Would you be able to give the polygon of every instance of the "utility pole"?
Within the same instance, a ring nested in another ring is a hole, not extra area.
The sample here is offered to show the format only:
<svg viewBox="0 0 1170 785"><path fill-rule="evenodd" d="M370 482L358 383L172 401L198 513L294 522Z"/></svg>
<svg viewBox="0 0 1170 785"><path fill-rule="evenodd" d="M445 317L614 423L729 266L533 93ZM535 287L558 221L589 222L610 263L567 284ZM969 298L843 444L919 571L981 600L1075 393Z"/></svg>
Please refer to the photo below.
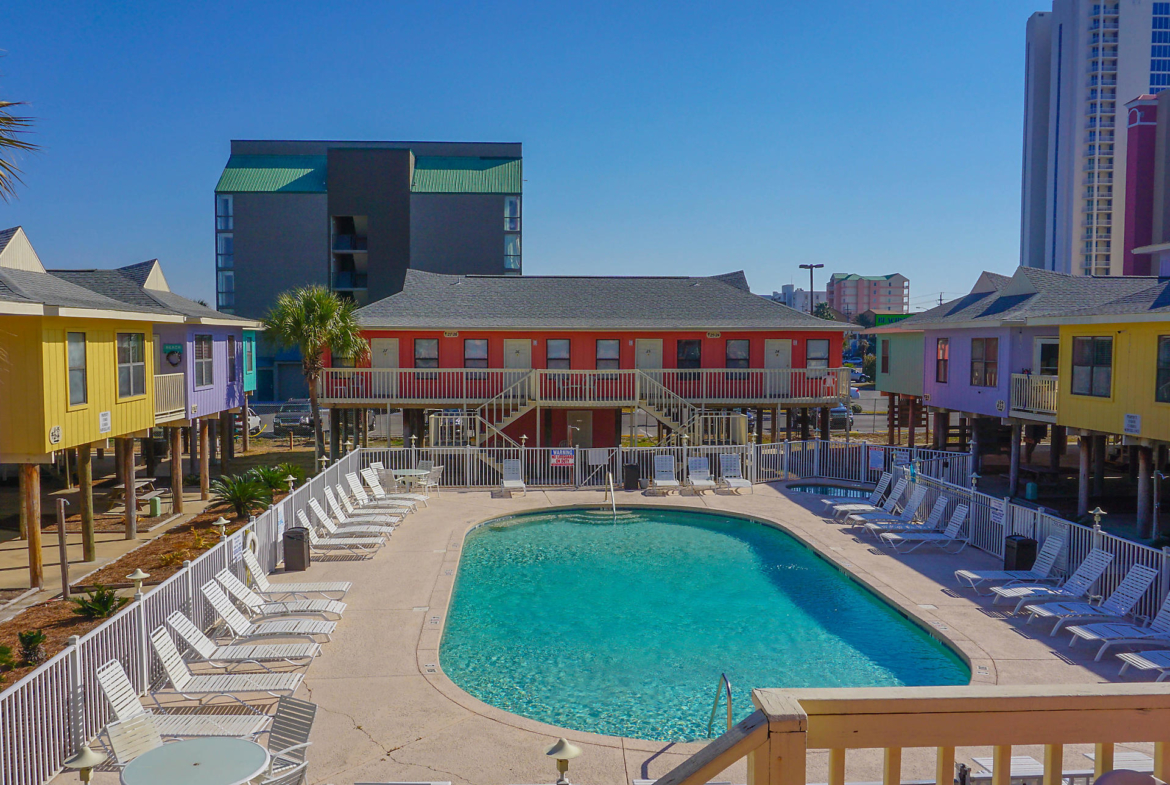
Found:
<svg viewBox="0 0 1170 785"><path fill-rule="evenodd" d="M802 269L808 269L810 277L809 304L809 313L813 314L815 310L814 303L815 298L814 293L815 288L814 283L814 270L819 269L824 267L824 264L801 264L798 266Z"/></svg>

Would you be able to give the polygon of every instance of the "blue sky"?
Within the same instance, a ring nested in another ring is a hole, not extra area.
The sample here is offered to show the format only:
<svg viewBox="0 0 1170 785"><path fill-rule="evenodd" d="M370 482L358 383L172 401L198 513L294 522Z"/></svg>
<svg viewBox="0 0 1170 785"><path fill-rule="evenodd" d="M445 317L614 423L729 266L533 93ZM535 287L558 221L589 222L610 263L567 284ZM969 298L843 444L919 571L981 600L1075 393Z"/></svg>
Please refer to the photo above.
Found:
<svg viewBox="0 0 1170 785"><path fill-rule="evenodd" d="M731 4L367 3L43 3L15 0L0 7L0 98L28 101L43 152L22 159L26 183L15 203L0 204L0 226L23 225L49 267L113 266L159 257L176 292L213 300L213 190L234 138L407 139L521 141L525 152L524 268L528 274L708 274L743 268L758 293L808 281L799 263L824 263L828 271L908 274L914 303L966 291L983 268L1008 273L1018 264L1024 23L1042 5L1010 0Z"/></svg>

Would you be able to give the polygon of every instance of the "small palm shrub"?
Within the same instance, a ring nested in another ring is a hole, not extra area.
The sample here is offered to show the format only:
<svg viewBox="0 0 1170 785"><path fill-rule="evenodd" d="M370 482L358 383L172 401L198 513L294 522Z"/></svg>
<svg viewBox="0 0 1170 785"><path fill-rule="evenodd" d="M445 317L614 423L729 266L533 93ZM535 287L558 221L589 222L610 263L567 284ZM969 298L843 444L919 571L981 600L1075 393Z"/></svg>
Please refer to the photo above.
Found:
<svg viewBox="0 0 1170 785"><path fill-rule="evenodd" d="M243 518L253 513L263 511L272 502L272 491L254 476L247 474L226 476L212 481L210 488L214 498L231 506L239 518Z"/></svg>
<svg viewBox="0 0 1170 785"><path fill-rule="evenodd" d="M286 479L288 472L281 471L281 466L260 466L251 470L251 474L268 488L271 493L288 491L288 485Z"/></svg>
<svg viewBox="0 0 1170 785"><path fill-rule="evenodd" d="M203 550L209 549L215 544L216 540L210 531L193 531L193 545L196 549Z"/></svg>
<svg viewBox="0 0 1170 785"><path fill-rule="evenodd" d="M104 586L98 585L84 597L69 599L74 605L73 612L88 619L102 619L111 617L128 602L128 598L118 597L115 590Z"/></svg>
<svg viewBox="0 0 1170 785"><path fill-rule="evenodd" d="M162 555L158 558L161 565L168 567L181 565L185 561L191 558L188 549L179 549L181 550L172 551ZM196 534L199 545L202 547L203 539Z"/></svg>
<svg viewBox="0 0 1170 785"><path fill-rule="evenodd" d="M276 467L280 473L282 479L290 475L294 477L296 486L300 487L306 482L306 471L299 465L289 462L285 462Z"/></svg>
<svg viewBox="0 0 1170 785"><path fill-rule="evenodd" d="M0 680L3 680L3 671L16 667L16 661L13 655L12 648L8 646L0 646Z"/></svg>
<svg viewBox="0 0 1170 785"><path fill-rule="evenodd" d="M18 638L21 650L21 656L24 663L35 665L41 663L48 657L44 645L47 638L41 629L18 632Z"/></svg>

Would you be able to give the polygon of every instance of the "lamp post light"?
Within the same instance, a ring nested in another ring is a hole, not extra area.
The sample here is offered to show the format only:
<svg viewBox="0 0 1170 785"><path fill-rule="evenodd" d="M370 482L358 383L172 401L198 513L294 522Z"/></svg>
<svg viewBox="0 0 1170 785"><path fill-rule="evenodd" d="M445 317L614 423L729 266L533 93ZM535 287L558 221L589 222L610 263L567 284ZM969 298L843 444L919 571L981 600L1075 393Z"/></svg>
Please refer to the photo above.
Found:
<svg viewBox="0 0 1170 785"><path fill-rule="evenodd" d="M972 472L970 477L971 481L971 486L972 490L976 490L978 481L981 477L978 473Z"/></svg>
<svg viewBox="0 0 1170 785"><path fill-rule="evenodd" d="M1099 507L1099 506L1089 512L1094 517L1094 528L1100 530L1101 517L1108 514Z"/></svg>
<svg viewBox="0 0 1170 785"><path fill-rule="evenodd" d="M126 579L132 581L134 585L135 599L141 599L142 595L142 583L151 576L140 568L137 568L134 572L126 576Z"/></svg>
<svg viewBox="0 0 1170 785"><path fill-rule="evenodd" d="M295 489L295 483L296 477L291 474L285 477L288 488L288 492L291 494Z"/></svg>
<svg viewBox="0 0 1170 785"><path fill-rule="evenodd" d="M107 758L106 754L95 751L87 745L82 745L74 755L62 763L65 768L78 771L81 782L90 782L92 777L92 769L102 764Z"/></svg>
<svg viewBox="0 0 1170 785"><path fill-rule="evenodd" d="M561 737L552 747L547 750L546 755L555 759L559 776L556 785L570 785L567 775L570 760L577 758L582 754L582 749Z"/></svg>
<svg viewBox="0 0 1170 785"><path fill-rule="evenodd" d="M815 311L814 302L814 270L819 269L824 267L824 264L801 264L798 266L802 269L806 269L809 271L810 279L809 302L809 313L811 314Z"/></svg>
<svg viewBox="0 0 1170 785"><path fill-rule="evenodd" d="M221 541L226 539L226 527L229 522L221 515L217 520L212 523L218 529Z"/></svg>
<svg viewBox="0 0 1170 785"><path fill-rule="evenodd" d="M328 466L329 461L328 457L323 455L317 459L319 466L319 473L323 473Z"/></svg>

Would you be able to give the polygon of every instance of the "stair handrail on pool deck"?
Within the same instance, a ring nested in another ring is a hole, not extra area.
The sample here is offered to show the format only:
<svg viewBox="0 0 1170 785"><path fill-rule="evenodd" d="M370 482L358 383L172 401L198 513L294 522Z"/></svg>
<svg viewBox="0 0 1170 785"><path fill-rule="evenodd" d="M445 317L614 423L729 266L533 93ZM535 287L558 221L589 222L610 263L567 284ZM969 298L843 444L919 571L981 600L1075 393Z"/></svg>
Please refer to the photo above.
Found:
<svg viewBox="0 0 1170 785"><path fill-rule="evenodd" d="M707 738L712 738L713 725L715 717L719 704L721 696L725 690L727 708L726 729L730 730L733 725L732 692L732 688L729 680L725 673L721 673L717 684L714 703L710 715L707 734Z"/></svg>
<svg viewBox="0 0 1170 785"><path fill-rule="evenodd" d="M608 487L608 499L610 500L612 512L616 522L616 500L613 482L612 472L607 471L606 475Z"/></svg>

